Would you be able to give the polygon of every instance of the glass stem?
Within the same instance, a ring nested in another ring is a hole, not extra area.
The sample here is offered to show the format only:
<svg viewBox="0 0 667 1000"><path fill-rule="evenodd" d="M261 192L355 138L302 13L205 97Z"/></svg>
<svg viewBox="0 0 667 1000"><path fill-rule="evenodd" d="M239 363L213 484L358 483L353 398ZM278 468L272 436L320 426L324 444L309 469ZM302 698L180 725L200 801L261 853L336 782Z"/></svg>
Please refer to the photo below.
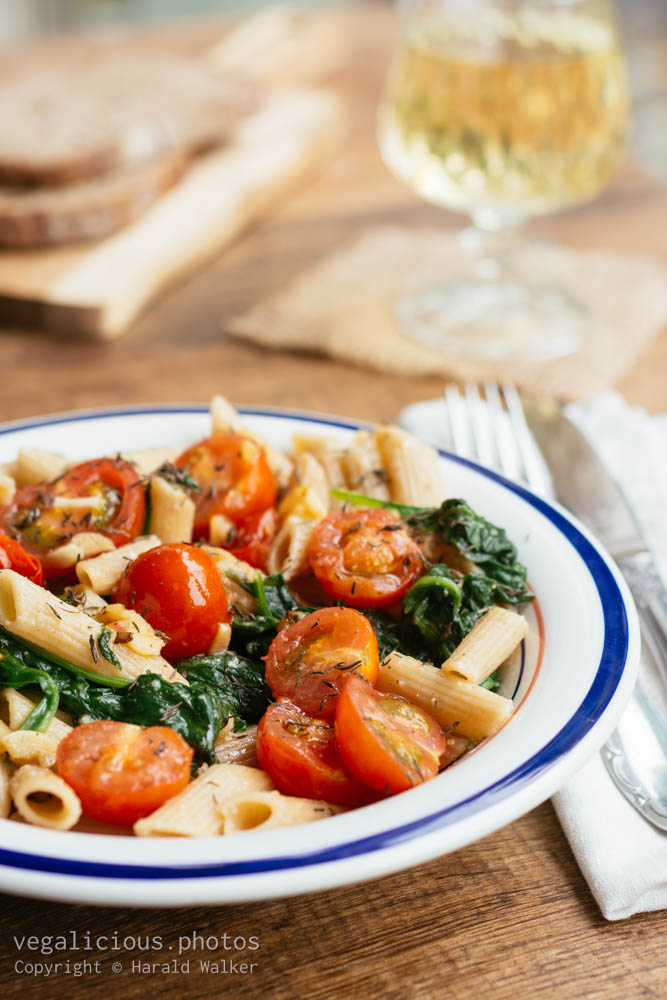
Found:
<svg viewBox="0 0 667 1000"><path fill-rule="evenodd" d="M520 238L521 216L500 214L487 210L473 214L473 225L463 230L459 236L461 247L470 259L473 272L477 278L484 282L515 281L516 277L512 267L512 257Z"/></svg>

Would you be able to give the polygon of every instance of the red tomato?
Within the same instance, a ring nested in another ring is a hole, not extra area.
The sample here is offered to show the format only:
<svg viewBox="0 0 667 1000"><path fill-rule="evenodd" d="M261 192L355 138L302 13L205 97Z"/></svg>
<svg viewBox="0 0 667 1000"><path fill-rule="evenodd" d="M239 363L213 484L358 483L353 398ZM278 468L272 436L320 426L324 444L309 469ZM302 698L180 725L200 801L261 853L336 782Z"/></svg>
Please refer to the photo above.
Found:
<svg viewBox="0 0 667 1000"><path fill-rule="evenodd" d="M274 505L277 492L276 482L262 449L257 443L239 434L217 433L193 446L182 454L174 464L186 472L198 485L199 489L191 494L196 506L194 538L208 536L210 518L216 514L222 514L236 524L240 524L252 516Z"/></svg>
<svg viewBox="0 0 667 1000"><path fill-rule="evenodd" d="M163 648L162 655L173 661L207 652L215 636L219 623L227 622L229 615L229 603L213 559L199 547L183 543L162 545L141 554L131 563L117 586L113 600L137 611L158 631L165 634L169 640Z"/></svg>
<svg viewBox="0 0 667 1000"><path fill-rule="evenodd" d="M354 806L373 801L374 797L370 790L346 771L336 747L333 723L310 717L288 702L271 704L257 726L257 757L261 768L267 772L278 789L286 795L319 799L345 806Z"/></svg>
<svg viewBox="0 0 667 1000"><path fill-rule="evenodd" d="M337 700L335 719L335 735L341 757L350 772L373 789L391 794L406 790L433 777L438 773L441 756L447 748L445 736L438 722L430 715L411 703L397 696L380 693L359 677L349 678Z"/></svg>
<svg viewBox="0 0 667 1000"><path fill-rule="evenodd" d="M253 516L237 525L228 548L237 558L265 572L270 549L278 528L278 516L275 508L271 507Z"/></svg>
<svg viewBox="0 0 667 1000"><path fill-rule="evenodd" d="M151 813L186 787L189 781L191 763L194 751L178 733L165 726L142 727L103 719L76 727L58 744L56 756L58 773L73 789L79 797L85 815L103 822L129 826L138 819Z"/></svg>
<svg viewBox="0 0 667 1000"><path fill-rule="evenodd" d="M16 491L10 503L0 508L0 529L20 542L24 549L40 559L46 579L61 576L70 572L72 568L50 563L50 551L71 539L74 534L84 531L98 532L110 538L116 546L129 542L142 531L146 512L145 487L133 465L121 459L101 458L76 466L51 483L24 487ZM69 506L67 500L80 501Z"/></svg>
<svg viewBox="0 0 667 1000"><path fill-rule="evenodd" d="M41 564L36 557L26 552L17 541L0 532L0 569L12 569L36 584L41 585L43 581L43 573Z"/></svg>
<svg viewBox="0 0 667 1000"><path fill-rule="evenodd" d="M279 632L271 644L266 659L266 679L275 698L285 698L310 715L321 717L333 717L338 694L350 674L361 676L373 684L377 681L379 666L377 639L370 623L361 613L350 608L332 607L315 611Z"/></svg>
<svg viewBox="0 0 667 1000"><path fill-rule="evenodd" d="M326 593L331 597L359 609L369 609L387 606L399 600L423 571L423 563L418 546L403 527L396 513L381 509L363 509L344 512L330 512L313 530L309 546L309 559L311 567Z"/></svg>

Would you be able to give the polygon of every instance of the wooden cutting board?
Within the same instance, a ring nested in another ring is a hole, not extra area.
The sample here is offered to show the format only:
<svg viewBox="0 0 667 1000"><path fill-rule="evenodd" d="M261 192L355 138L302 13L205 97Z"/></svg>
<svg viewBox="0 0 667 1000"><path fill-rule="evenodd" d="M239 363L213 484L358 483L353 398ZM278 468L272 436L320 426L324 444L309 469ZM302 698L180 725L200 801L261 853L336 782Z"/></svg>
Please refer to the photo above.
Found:
<svg viewBox="0 0 667 1000"><path fill-rule="evenodd" d="M263 61L269 86L265 98L256 112L242 122L231 145L197 159L180 182L134 223L103 241L49 250L0 252L0 321L62 330L67 332L106 338L118 337L153 296L176 278L197 267L298 186L310 172L328 159L340 138L342 122L340 101L333 92L308 86L289 86L289 63L293 66L292 78L309 79L309 67L298 62L292 13L277 9L255 16L206 56L222 70L260 50L272 55ZM322 23L311 19L303 26L309 33L306 48L312 60L313 25L317 25L323 42Z"/></svg>

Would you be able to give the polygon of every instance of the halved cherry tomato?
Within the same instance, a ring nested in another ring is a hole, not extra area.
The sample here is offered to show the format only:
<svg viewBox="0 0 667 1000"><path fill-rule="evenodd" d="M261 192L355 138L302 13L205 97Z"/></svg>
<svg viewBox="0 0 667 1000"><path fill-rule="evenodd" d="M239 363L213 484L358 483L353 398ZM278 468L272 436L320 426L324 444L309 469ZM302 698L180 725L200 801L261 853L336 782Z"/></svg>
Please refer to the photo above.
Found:
<svg viewBox="0 0 667 1000"><path fill-rule="evenodd" d="M183 543L160 545L140 555L128 566L116 589L113 600L139 612L153 627L166 635L169 640L162 650L162 655L172 661L206 652L210 648L219 624L227 621L229 616L229 603L213 559L199 547Z"/></svg>
<svg viewBox="0 0 667 1000"><path fill-rule="evenodd" d="M196 539L208 535L210 518L215 514L222 514L237 525L250 517L274 505L277 491L276 481L261 447L249 438L237 434L217 433L188 449L174 463L197 483L199 490L191 493L196 506L194 533Z"/></svg>
<svg viewBox="0 0 667 1000"><path fill-rule="evenodd" d="M286 701L271 704L257 726L257 755L259 764L269 775L278 789L284 794L325 800L332 803L347 806L359 805L375 800L373 793L345 770L336 746L333 724L322 719L314 719Z"/></svg>
<svg viewBox="0 0 667 1000"><path fill-rule="evenodd" d="M12 569L36 584L41 586L43 579L43 573L41 564L35 555L28 554L17 541L0 532L0 569Z"/></svg>
<svg viewBox="0 0 667 1000"><path fill-rule="evenodd" d="M278 515L276 509L271 507L250 517L236 526L229 545L225 545L236 557L252 566L265 571L270 550L278 528Z"/></svg>
<svg viewBox="0 0 667 1000"><path fill-rule="evenodd" d="M58 745L56 755L58 773L74 790L79 797L84 814L99 821L126 826L131 825L138 819L151 813L186 787L190 776L190 767L194 752L180 734L165 726L145 727L103 719L75 727Z"/></svg>
<svg viewBox="0 0 667 1000"><path fill-rule="evenodd" d="M309 559L312 570L328 595L356 608L369 609L387 606L398 601L421 574L424 566L418 546L403 527L397 515L391 511L379 509L363 509L344 512L330 512L313 530L309 545Z"/></svg>
<svg viewBox="0 0 667 1000"><path fill-rule="evenodd" d="M399 697L378 692L364 680L354 676L349 678L337 700L335 719L335 735L341 758L350 772L373 789L391 794L406 790L433 777L438 773L441 755L447 750L446 738L437 720L420 708Z"/></svg>
<svg viewBox="0 0 667 1000"><path fill-rule="evenodd" d="M79 532L97 532L111 539L116 546L129 542L142 531L146 513L145 487L133 465L121 459L101 458L75 466L53 482L24 487L16 491L10 503L0 509L0 529L20 542L24 549L40 559L46 579L66 575L73 567L50 562L50 552Z"/></svg>
<svg viewBox="0 0 667 1000"><path fill-rule="evenodd" d="M338 694L349 676L353 674L363 677L373 685L377 680L379 668L377 637L370 623L360 612L349 608L330 607L313 612L279 632L269 648L266 658L266 679L275 698L285 698L310 715L326 718L333 717Z"/></svg>

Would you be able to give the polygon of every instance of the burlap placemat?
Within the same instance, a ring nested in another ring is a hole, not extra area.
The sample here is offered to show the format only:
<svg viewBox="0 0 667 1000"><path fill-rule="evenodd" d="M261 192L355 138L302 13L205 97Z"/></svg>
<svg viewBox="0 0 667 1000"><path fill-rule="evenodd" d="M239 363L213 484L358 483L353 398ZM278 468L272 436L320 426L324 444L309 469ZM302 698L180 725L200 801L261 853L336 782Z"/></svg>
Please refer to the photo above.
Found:
<svg viewBox="0 0 667 1000"><path fill-rule="evenodd" d="M667 285L665 270L655 259L604 252L532 244L517 252L516 267L529 283L563 288L589 308L592 316L581 351L569 357L543 363L483 363L445 355L407 339L398 327L393 310L395 299L430 283L462 276L467 263L455 234L436 230L413 230L385 227L364 232L356 242L314 266L282 291L226 324L227 333L275 349L289 348L318 353L377 370L408 375L441 375L445 378L512 380L528 391L572 399L585 398L614 384L631 366L667 320Z"/></svg>

